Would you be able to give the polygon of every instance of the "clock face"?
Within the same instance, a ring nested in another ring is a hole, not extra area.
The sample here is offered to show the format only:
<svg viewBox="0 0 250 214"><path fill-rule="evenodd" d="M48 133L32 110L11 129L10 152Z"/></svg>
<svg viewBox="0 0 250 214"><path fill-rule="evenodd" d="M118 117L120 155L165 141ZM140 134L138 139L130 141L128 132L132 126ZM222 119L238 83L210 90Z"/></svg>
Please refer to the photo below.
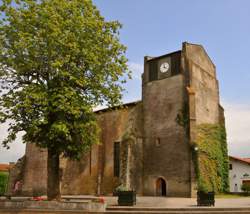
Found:
<svg viewBox="0 0 250 214"><path fill-rule="evenodd" d="M161 74L162 73L166 73L169 69L169 64L166 62L165 62L161 64L160 69Z"/></svg>

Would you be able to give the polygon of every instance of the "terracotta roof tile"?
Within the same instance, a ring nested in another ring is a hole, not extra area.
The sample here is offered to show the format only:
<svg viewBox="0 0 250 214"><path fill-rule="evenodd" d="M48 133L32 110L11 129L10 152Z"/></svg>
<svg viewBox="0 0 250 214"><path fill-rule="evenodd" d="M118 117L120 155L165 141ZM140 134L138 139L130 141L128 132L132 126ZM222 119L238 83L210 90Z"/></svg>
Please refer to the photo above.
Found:
<svg viewBox="0 0 250 214"><path fill-rule="evenodd" d="M250 164L250 158L242 158L231 156L229 156L229 158L240 161L245 163Z"/></svg>
<svg viewBox="0 0 250 214"><path fill-rule="evenodd" d="M10 169L10 165L8 164L0 164L0 171L8 171Z"/></svg>

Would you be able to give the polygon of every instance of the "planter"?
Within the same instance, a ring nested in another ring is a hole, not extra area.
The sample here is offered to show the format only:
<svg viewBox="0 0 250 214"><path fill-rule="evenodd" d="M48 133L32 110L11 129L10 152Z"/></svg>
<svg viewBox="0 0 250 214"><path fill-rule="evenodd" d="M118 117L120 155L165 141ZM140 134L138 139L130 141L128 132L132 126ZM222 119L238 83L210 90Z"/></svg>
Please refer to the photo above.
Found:
<svg viewBox="0 0 250 214"><path fill-rule="evenodd" d="M118 191L118 205L121 206L132 206L136 204L136 192L134 191Z"/></svg>
<svg viewBox="0 0 250 214"><path fill-rule="evenodd" d="M215 205L215 201L214 197L215 193L213 192L208 192L198 191L197 194L197 206L213 206Z"/></svg>

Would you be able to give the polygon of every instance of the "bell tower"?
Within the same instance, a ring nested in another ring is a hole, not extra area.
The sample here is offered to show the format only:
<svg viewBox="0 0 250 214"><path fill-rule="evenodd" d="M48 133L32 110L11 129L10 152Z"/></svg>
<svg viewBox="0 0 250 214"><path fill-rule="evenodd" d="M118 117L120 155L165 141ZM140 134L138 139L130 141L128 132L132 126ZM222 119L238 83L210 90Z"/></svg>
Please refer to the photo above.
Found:
<svg viewBox="0 0 250 214"><path fill-rule="evenodd" d="M194 171L194 164L192 156L197 137L197 128L204 124L220 124L224 126L223 122L224 114L223 109L220 105L219 100L219 92L218 81L216 77L216 70L214 65L204 48L200 45L183 42L182 50L157 57L144 57L144 70L142 82L142 103L144 123L143 128L143 195L163 195L163 193L168 196L187 197L193 196L196 188L196 177Z"/></svg>
<svg viewBox="0 0 250 214"><path fill-rule="evenodd" d="M186 105L185 92L185 80L182 69L181 62L182 51L178 51L169 54L157 57L145 57L144 62L144 67L142 95L144 122L144 195L156 195L159 190L156 190L157 182L161 178L167 187L161 187L164 191L166 188L166 195L171 196L190 196L190 151L187 139L185 125L182 121L177 121L181 118Z"/></svg>

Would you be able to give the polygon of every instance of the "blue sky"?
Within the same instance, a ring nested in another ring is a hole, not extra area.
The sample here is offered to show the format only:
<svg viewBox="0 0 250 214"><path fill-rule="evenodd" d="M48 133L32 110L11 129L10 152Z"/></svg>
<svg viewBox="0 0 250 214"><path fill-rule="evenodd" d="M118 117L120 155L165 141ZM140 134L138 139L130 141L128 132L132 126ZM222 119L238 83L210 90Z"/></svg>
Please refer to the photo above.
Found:
<svg viewBox="0 0 250 214"><path fill-rule="evenodd" d="M108 20L119 20L123 25L120 34L121 42L128 47L127 54L129 61L129 65L133 73L133 79L126 85L127 91L124 95L124 102L134 101L141 98L141 86L140 75L143 69L143 57L146 55L157 56L181 49L182 42L186 41L188 42L202 44L207 51L217 68L217 72L220 88L221 102L225 108L229 153L236 156L250 157L250 102L249 98L250 86L250 0L211 0L207 1L195 0L129 0L94 0L102 15ZM0 162L14 161L24 153L24 146L19 142L12 145L12 150L7 152L0 146ZM0 131L2 134L7 126L1 126ZM1 134L0 140L5 135Z"/></svg>
<svg viewBox="0 0 250 214"><path fill-rule="evenodd" d="M216 65L218 78L220 83L221 98L229 101L238 102L248 102L249 98L250 84L250 61L249 57L250 43L250 0L211 0L207 1L193 0L186 1L182 0L177 0L173 1L167 0L128 0L124 1L120 0L93 0L101 11L103 16L108 20L119 20L123 25L121 32L121 41L128 47L127 56L132 63L143 64L143 55L149 55L156 56L180 49L183 41L202 44Z"/></svg>

